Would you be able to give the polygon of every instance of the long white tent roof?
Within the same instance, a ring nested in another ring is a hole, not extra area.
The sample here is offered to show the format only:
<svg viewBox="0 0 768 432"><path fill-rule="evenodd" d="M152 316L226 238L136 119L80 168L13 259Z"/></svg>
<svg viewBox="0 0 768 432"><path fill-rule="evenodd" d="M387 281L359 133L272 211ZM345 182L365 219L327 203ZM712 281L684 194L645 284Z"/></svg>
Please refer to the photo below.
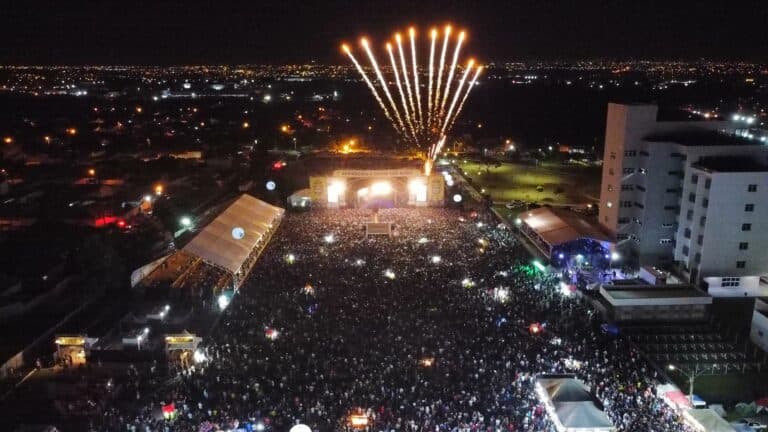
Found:
<svg viewBox="0 0 768 432"><path fill-rule="evenodd" d="M226 269L234 273L238 271L251 252L269 230L273 222L284 213L284 209L269 204L244 193L197 234L182 250L193 254L208 262ZM237 228L242 228L244 235L239 240L233 232Z"/></svg>

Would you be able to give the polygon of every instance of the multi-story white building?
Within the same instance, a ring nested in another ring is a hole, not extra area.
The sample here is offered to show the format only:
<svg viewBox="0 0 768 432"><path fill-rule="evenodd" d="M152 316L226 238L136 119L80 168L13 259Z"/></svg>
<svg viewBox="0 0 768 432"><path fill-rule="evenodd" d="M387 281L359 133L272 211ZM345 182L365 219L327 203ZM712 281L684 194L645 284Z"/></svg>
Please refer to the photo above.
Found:
<svg viewBox="0 0 768 432"><path fill-rule="evenodd" d="M676 269L688 282L704 285L713 296L764 295L768 287L760 286L760 276L768 273L768 145L735 135L730 121L658 121L658 108L654 105L631 105L609 104L608 109L599 217L599 222L616 237L616 250L625 258L646 265L662 265Z"/></svg>

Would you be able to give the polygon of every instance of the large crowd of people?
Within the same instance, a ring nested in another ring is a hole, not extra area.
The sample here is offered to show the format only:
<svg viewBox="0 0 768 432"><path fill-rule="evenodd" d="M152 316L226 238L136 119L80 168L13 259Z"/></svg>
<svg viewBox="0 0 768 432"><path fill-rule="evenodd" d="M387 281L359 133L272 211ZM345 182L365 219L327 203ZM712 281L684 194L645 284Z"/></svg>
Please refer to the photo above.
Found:
<svg viewBox="0 0 768 432"><path fill-rule="evenodd" d="M91 425L93 431L200 431L237 429L287 431L298 422L320 432L349 430L351 414L366 417L369 431L555 431L532 386L537 373L573 373L593 389L618 431L685 432L676 412L655 396L656 374L626 342L599 332L599 319L584 300L561 290L558 277L539 271L513 233L486 217L447 209L380 209L379 220L395 224L392 237L365 237L364 222L370 218L370 210L315 211L287 216L201 350L206 359L165 379L134 374L123 385L123 391ZM173 402L176 412L173 420L164 420L160 408Z"/></svg>

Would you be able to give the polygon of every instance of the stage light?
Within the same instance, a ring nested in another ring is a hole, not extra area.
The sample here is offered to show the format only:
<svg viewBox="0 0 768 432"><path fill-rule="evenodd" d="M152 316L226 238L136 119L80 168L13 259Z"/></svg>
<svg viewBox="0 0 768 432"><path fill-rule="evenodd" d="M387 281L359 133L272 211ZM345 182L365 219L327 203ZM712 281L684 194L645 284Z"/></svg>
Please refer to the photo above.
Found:
<svg viewBox="0 0 768 432"><path fill-rule="evenodd" d="M371 185L371 194L375 196L379 196L391 194L392 190L392 185L388 182L376 182Z"/></svg>
<svg viewBox="0 0 768 432"><path fill-rule="evenodd" d="M621 256L618 252L614 251L615 252L611 252L610 257L611 260L613 261L617 261L621 259Z"/></svg>
<svg viewBox="0 0 768 432"><path fill-rule="evenodd" d="M427 186L423 181L418 179L414 179L409 182L409 189L412 194L415 195L415 202L427 202Z"/></svg>
<svg viewBox="0 0 768 432"><path fill-rule="evenodd" d="M267 181L265 186L268 191L274 191L276 188L276 184L274 181L270 180L268 181Z"/></svg>

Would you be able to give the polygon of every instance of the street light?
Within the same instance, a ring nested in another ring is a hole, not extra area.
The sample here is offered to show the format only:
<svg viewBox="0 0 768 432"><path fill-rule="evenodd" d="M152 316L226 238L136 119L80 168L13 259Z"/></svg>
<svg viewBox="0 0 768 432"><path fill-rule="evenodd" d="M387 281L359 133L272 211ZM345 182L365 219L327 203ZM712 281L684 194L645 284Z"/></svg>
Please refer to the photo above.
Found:
<svg viewBox="0 0 768 432"><path fill-rule="evenodd" d="M679 368L673 364L669 364L667 367L669 371L677 371L684 375L688 378L689 382L689 399L692 407L694 403L693 399L694 385L695 379L700 376L704 375L712 371L712 367L702 367L700 368L697 362L694 366L693 370L688 370L681 368Z"/></svg>

